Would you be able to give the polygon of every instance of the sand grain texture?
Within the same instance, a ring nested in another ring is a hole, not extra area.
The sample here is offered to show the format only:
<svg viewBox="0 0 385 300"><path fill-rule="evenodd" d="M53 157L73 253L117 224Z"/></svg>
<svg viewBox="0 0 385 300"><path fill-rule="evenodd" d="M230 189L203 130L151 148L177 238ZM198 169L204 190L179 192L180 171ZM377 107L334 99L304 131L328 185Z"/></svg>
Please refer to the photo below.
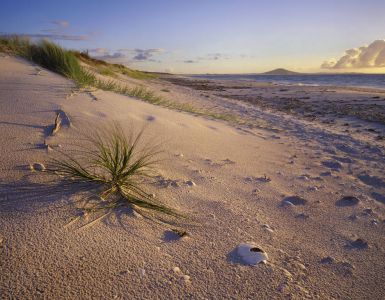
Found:
<svg viewBox="0 0 385 300"><path fill-rule="evenodd" d="M0 202L0 296L5 299L279 299L380 299L384 297L385 260L384 229L385 206L370 195L385 195L384 149L380 144L370 145L364 140L355 140L325 127L285 116L279 123L280 133L267 129L237 126L160 107L109 92L97 91L98 101L93 101L87 93L80 92L67 99L74 87L71 82L46 70L39 76L34 76L34 66L22 60L10 57L0 57L0 64ZM128 133L131 128L147 125L146 138L162 141L165 152L158 181L148 187L156 196L190 216L192 221L180 222L179 226L190 234L183 238L170 238L173 227L148 221L127 211L113 213L88 227L71 201L82 198L79 192L47 183L47 176L41 172L31 172L27 166L34 163L46 163L50 155L55 155L58 144L63 152L73 149L73 145L82 143L81 136L94 128L117 120ZM234 263L232 256L238 244L256 242L268 255L269 263L250 266ZM167 83L171 95L178 95L182 102L194 99L196 91ZM71 126L64 126L53 136L49 136L57 111L62 111L71 121ZM335 205L344 196L355 196L361 200L355 205ZM282 201L288 196L306 200L299 205L283 206ZM261 116L268 115L267 123L280 119L280 115L252 108ZM345 247L358 239L364 240L368 247ZM336 161L342 166L337 170L324 165L323 161ZM243 103L223 102L229 109L242 107ZM44 146L45 139L53 150L47 153ZM160 81L153 83L154 90L161 85ZM205 105L201 98L195 103Z"/></svg>

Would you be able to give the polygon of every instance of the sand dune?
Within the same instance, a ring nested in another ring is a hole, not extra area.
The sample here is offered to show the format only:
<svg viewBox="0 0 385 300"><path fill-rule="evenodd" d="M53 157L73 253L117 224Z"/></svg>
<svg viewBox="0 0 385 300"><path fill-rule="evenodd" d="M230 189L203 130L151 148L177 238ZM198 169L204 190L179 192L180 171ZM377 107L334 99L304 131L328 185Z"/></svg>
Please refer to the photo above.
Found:
<svg viewBox="0 0 385 300"><path fill-rule="evenodd" d="M0 295L5 299L315 299L380 299L384 297L385 259L384 227L385 210L384 143L366 135L351 135L343 132L343 125L322 123L259 107L238 99L218 96L216 91L202 92L187 86L182 86L160 80L148 81L151 88L158 91L165 87L171 91L166 94L176 101L236 114L245 119L245 125L235 124L152 105L132 98L100 90L72 93L74 86L70 81L44 69L37 74L34 65L14 57L0 57L0 264ZM147 220L129 211L118 211L100 219L80 215L73 202L81 198L83 194L48 182L45 172L29 170L30 164L39 163L44 164L59 151L67 152L81 144L83 135L114 121L119 122L127 133L133 128L146 127L146 139L161 142L164 152L158 175L147 188L167 204L190 216L171 225ZM269 255L267 263L250 266L237 259L236 246L249 242L256 244ZM64 120L61 128L51 135L57 113ZM177 227L189 235L181 239L173 232ZM365 121L354 121L366 126Z"/></svg>

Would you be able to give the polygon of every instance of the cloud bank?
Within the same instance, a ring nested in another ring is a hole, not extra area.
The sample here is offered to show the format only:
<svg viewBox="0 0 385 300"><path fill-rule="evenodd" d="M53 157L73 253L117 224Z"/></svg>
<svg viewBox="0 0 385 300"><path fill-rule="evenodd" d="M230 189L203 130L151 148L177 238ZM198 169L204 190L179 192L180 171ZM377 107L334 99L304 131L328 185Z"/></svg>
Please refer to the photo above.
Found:
<svg viewBox="0 0 385 300"><path fill-rule="evenodd" d="M368 46L364 46L357 48L349 49L345 51L345 55L337 60L333 59L324 62L321 66L321 68L332 69L358 68L372 68L385 67L385 40L376 40Z"/></svg>
<svg viewBox="0 0 385 300"><path fill-rule="evenodd" d="M163 53L164 49L159 48L143 49L134 49L126 48L118 49L115 51L111 52L107 49L103 48L97 48L88 50L96 56L93 57L100 59L112 62L126 63L133 62L144 62L148 61L153 62L160 62L152 57L156 56L155 55Z"/></svg>

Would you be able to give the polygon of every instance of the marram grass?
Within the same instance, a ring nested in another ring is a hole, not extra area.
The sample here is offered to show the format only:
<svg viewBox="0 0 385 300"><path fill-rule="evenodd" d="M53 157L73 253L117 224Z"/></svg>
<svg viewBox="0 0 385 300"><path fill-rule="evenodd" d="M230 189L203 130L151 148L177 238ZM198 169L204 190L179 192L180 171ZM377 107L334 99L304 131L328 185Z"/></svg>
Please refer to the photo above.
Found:
<svg viewBox="0 0 385 300"><path fill-rule="evenodd" d="M99 79L92 73L81 66L78 59L92 66L96 67L98 73L112 77L119 73L139 79L149 79L157 77L153 74L129 69L122 65L112 64L99 60L91 58L87 53L75 51L67 50L47 40L43 40L37 43L31 43L26 37L12 36L0 36L0 51L21 56L36 63L37 64L71 79L80 87L95 87L104 90L110 91L137 98L144 101L157 105L191 113L196 115L209 117L237 123L242 123L235 115L227 114L214 113L208 110L200 109L188 104L175 102L167 100L148 89L142 86L130 88L113 80L103 80Z"/></svg>
<svg viewBox="0 0 385 300"><path fill-rule="evenodd" d="M86 140L88 144L87 148L76 152L76 155L67 155L63 154L61 158L52 159L46 171L60 176L62 180L68 183L79 184L89 184L93 186L92 190L98 190L97 203L93 206L91 210L110 209L127 206L141 214L152 212L164 214L176 217L181 217L182 215L174 209L167 206L161 203L144 190L143 185L145 178L152 177L155 173L155 168L158 161L157 157L160 154L159 145L151 146L142 142L143 130L136 134L132 134L127 137L124 133L122 129L117 123L106 130L99 130Z"/></svg>

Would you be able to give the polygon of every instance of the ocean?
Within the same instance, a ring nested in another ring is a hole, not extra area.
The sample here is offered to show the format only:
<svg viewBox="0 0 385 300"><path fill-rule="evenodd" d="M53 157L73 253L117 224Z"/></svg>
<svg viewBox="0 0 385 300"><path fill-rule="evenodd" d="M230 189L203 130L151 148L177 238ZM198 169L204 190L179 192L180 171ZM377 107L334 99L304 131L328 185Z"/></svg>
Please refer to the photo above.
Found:
<svg viewBox="0 0 385 300"><path fill-rule="evenodd" d="M260 82L266 82L287 85L302 85L319 86L366 87L385 89L385 74L311 74L289 75L273 75L251 74L231 74L213 75L190 75L191 77L196 78L206 79L229 80L255 81Z"/></svg>

